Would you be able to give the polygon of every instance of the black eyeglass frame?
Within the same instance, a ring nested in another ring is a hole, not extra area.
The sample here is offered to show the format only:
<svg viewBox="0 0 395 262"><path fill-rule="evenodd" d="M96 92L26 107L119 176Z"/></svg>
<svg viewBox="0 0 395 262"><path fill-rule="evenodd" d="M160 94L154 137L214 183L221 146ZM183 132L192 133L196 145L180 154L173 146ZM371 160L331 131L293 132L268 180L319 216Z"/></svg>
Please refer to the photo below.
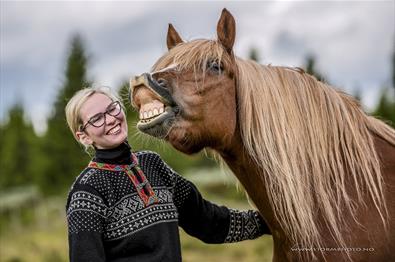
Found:
<svg viewBox="0 0 395 262"><path fill-rule="evenodd" d="M118 116L121 112L122 111L122 107L120 103L120 101L112 101L107 107L105 112L98 113L93 116L84 124L80 130L82 132L84 132L88 124L92 125L94 127L98 128L104 125L106 121L106 116L107 114L114 117ZM98 115L103 116L104 120L102 124L97 126L98 125L93 124L92 119L97 117L100 116ZM116 114L112 114L109 112L113 105L117 106L119 109L119 110Z"/></svg>

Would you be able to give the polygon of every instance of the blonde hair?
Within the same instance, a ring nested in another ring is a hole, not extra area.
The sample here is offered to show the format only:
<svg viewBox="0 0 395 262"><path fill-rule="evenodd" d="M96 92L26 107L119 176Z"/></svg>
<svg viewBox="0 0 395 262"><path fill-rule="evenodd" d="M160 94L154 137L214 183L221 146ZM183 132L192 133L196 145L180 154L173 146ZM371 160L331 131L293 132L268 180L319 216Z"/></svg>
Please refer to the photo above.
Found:
<svg viewBox="0 0 395 262"><path fill-rule="evenodd" d="M340 228L346 225L344 209L358 223L355 204L364 206L368 197L372 199L376 210L381 217L384 227L387 227L388 212L384 195L384 185L379 156L376 151L373 139L374 134L395 145L395 131L384 123L364 113L355 99L321 82L297 69L283 67L263 66L253 62L237 59L239 74L238 100L240 109L242 138L248 152L264 172L261 177L269 190L268 196L280 223L293 242L306 247L319 246L321 238L316 218L317 209L322 212L327 226L336 241L341 247L346 245ZM346 180L350 180L358 198L355 203L346 187Z"/></svg>
<svg viewBox="0 0 395 262"><path fill-rule="evenodd" d="M86 145L81 143L76 135L76 132L81 130L83 124L83 120L81 119L80 112L82 105L93 95L97 93L103 94L109 97L113 101L120 101L123 109L124 107L119 98L113 93L109 87L100 86L98 87L88 87L80 90L76 92L73 96L68 102L65 108L65 112L67 123L75 139L84 146L86 151L92 147L90 145Z"/></svg>

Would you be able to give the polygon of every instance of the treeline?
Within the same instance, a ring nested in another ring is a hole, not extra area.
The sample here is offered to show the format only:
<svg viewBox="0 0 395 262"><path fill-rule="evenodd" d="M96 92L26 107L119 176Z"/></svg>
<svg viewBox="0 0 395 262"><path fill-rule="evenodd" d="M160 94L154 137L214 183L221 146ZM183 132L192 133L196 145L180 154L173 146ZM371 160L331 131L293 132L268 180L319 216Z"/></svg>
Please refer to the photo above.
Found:
<svg viewBox="0 0 395 262"><path fill-rule="evenodd" d="M25 120L25 113L22 104L18 103L8 111L7 121L0 124L0 165L1 169L0 182L0 190L18 186L36 184L44 194L65 194L75 178L86 165L91 158L75 140L67 126L64 111L65 106L73 94L80 89L91 85L94 81L87 78L87 67L88 61L82 39L76 35L72 40L68 56L63 84L54 102L52 113L49 118L46 133L40 136L36 134L30 121ZM206 156L204 152L192 157L181 154L164 142L139 134L134 125L138 120L137 112L133 111L129 105L128 98L128 83L125 83L117 89L126 107L129 126L129 141L134 150L148 149L158 152L176 171L183 173L187 168L214 165L214 161ZM394 53L392 68L393 75L391 87L384 88L377 108L373 113L377 116L395 122L395 55ZM306 70L319 78L323 77L314 68L314 58L309 57L305 66ZM252 59L258 60L258 52L252 48L251 55Z"/></svg>
<svg viewBox="0 0 395 262"><path fill-rule="evenodd" d="M0 165L1 169L0 184L0 191L12 187L36 184L44 194L65 194L75 178L87 164L91 158L75 140L67 126L64 109L68 101L77 90L91 85L94 81L87 79L87 57L81 36L75 36L72 40L68 56L63 84L58 93L54 103L52 113L49 118L46 133L39 137L35 132L31 122L25 119L25 114L22 104L18 103L9 110L6 122L0 124L0 144ZM126 106L129 129L129 141L134 150L148 149L156 151L161 154L162 158L176 170L181 173L189 167L195 167L203 165L214 165L214 161L201 154L191 157L186 156L173 149L168 145L138 133L134 125L138 121L137 113L130 108L127 96L128 83L124 84L116 89Z"/></svg>
<svg viewBox="0 0 395 262"><path fill-rule="evenodd" d="M390 83L381 87L380 86L381 92L380 97L375 109L370 113L374 116L384 121L388 124L395 128L395 48L391 58L391 73L392 75ZM315 60L314 56L310 55L306 59L306 63L305 68L306 72L310 74L315 76L318 80L322 81L327 82L328 80L322 73L317 71L315 65ZM356 99L360 100L361 96L359 89L356 89L354 94L353 94ZM373 88L378 88L376 87L370 87Z"/></svg>

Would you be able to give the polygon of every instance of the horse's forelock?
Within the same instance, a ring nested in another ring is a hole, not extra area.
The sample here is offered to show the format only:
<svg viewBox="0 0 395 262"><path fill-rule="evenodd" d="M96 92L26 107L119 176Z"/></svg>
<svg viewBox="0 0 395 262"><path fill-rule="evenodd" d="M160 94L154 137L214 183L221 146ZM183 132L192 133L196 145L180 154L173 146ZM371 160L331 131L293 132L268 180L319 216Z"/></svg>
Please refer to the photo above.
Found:
<svg viewBox="0 0 395 262"><path fill-rule="evenodd" d="M185 42L178 45L171 49L165 54L156 62L152 68L152 71L157 71L167 67L171 65L176 65L178 71L185 71L192 70L197 73L204 73L206 69L207 62L212 60L216 60L224 64L226 68L231 68L232 63L232 59L218 42L213 40L200 39L196 39L189 42Z"/></svg>

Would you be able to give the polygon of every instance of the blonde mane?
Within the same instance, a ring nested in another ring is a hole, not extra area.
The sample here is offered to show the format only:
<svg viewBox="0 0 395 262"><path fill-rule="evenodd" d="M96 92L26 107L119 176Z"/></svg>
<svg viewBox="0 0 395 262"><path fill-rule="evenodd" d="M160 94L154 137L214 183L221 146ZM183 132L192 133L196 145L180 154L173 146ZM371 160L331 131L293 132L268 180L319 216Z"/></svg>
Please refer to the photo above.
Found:
<svg viewBox="0 0 395 262"><path fill-rule="evenodd" d="M240 130L244 145L250 156L262 170L261 179L266 187L269 199L275 215L287 236L296 245L307 248L320 247L320 229L323 225L328 228L333 238L340 247L345 247L345 242L340 229L347 226L344 217L349 215L358 223L355 212L357 208L366 204L365 199L371 198L382 220L383 226L386 226L388 213L384 196L384 187L379 158L374 145L373 135L377 135L395 146L395 131L382 122L365 114L355 99L319 81L299 69L283 67L263 66L254 62L230 57L216 41L206 40L196 40L175 46L153 66L153 71L177 64L177 70L190 70L204 72L208 60L216 59L224 64L226 68L233 65L236 69L237 81L236 87ZM353 199L347 188L351 182L353 191L357 196L357 200ZM317 217L318 213L323 217L324 223L319 226Z"/></svg>
<svg viewBox="0 0 395 262"><path fill-rule="evenodd" d="M197 74L206 72L206 67L208 62L214 59L224 64L225 67L228 67L232 65L232 61L230 57L225 55L223 49L216 41L201 39L197 39L190 42L187 42L177 46L170 50L167 54L163 56L156 62L152 68L152 71L158 71L173 65L176 65L176 70L180 71L189 70L193 70Z"/></svg>
<svg viewBox="0 0 395 262"><path fill-rule="evenodd" d="M387 210L383 191L384 187L380 167L380 161L374 146L373 133L395 145L395 132L382 122L365 114L355 99L319 81L299 69L283 67L263 66L251 61L237 59L239 118L243 142L250 155L263 171L261 177L267 188L270 201L276 216L291 241L296 245L304 247L320 247L319 225L317 225L317 211L322 213L325 224L340 248L346 246L339 227L346 226L344 219L346 211L358 223L355 213L357 206L365 204L366 197L370 197L381 217L384 226L386 226ZM346 189L346 181L352 183L359 201L353 201Z"/></svg>

